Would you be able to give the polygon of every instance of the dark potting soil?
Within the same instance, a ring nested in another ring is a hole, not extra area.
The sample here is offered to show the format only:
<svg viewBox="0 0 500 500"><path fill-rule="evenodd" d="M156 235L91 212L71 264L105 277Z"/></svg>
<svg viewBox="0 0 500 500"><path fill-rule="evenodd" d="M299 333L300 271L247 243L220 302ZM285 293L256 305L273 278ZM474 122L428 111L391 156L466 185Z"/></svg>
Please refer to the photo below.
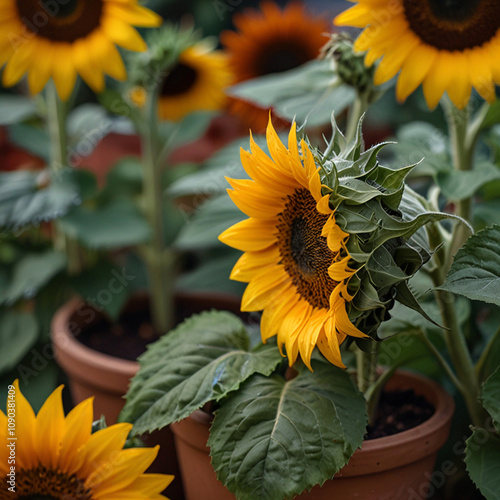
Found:
<svg viewBox="0 0 500 500"><path fill-rule="evenodd" d="M407 389L382 393L378 407L374 425L368 427L365 437L366 440L374 439L399 433L417 426L430 418L434 413L435 409L433 405L426 400L423 396L417 394L411 389Z"/></svg>
<svg viewBox="0 0 500 500"><path fill-rule="evenodd" d="M130 308L126 308L118 322L112 322L106 316L96 313L90 305L78 316L78 312L73 319L71 328L78 341L90 348L105 354L128 360L136 360L139 355L145 352L147 345L159 339L160 335L153 329L147 299L138 299ZM212 297L208 294L196 296L194 301L189 295L177 294L175 305L176 323L178 324L195 313L215 308L221 310L227 310L239 315L244 321L248 321L248 314L240 313L239 308L239 302L233 299ZM83 321L87 317L92 317L92 321Z"/></svg>
<svg viewBox="0 0 500 500"><path fill-rule="evenodd" d="M91 324L82 329L76 337L83 344L99 352L121 358L127 360L136 360L139 355L145 352L147 345L157 340L159 336L154 330L152 325L150 319L145 317L145 311L135 311L123 314L118 323L112 323L106 317L101 317Z"/></svg>

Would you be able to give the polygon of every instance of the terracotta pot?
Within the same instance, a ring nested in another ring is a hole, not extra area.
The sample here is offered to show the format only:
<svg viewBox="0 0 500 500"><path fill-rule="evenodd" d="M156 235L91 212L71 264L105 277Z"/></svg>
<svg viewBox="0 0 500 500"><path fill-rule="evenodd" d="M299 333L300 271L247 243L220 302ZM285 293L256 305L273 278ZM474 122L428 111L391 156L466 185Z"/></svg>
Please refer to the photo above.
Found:
<svg viewBox="0 0 500 500"><path fill-rule="evenodd" d="M137 361L132 361L105 354L88 347L77 340L78 334L102 318L102 314L97 313L93 308L78 298L74 298L57 311L52 321L51 332L57 362L68 376L73 402L76 404L94 395L94 415L104 415L108 424L114 424L125 402L123 397L127 391L130 379L138 372L139 365ZM205 292L177 292L176 297L176 309L178 322L191 315L212 308L230 311L239 315L240 301L238 297L228 294ZM146 312L148 308L147 294L134 297L127 305L126 309Z"/></svg>
<svg viewBox="0 0 500 500"><path fill-rule="evenodd" d="M419 500L423 499L419 492L426 491L435 463L438 451L447 440L454 408L453 398L436 383L424 377L407 372L398 372L387 384L387 390L402 390L412 388L418 394L424 395L427 400L435 406L435 412L430 419L415 428L390 436L364 442L361 449L356 451L347 465L331 480L326 481L323 486L316 486L309 492L305 492L294 498L302 500L347 500L351 499L366 500ZM209 435L210 415L197 410L191 417L170 426L174 435L183 482L186 500L235 500L234 496L218 481L210 463L209 450L206 444Z"/></svg>

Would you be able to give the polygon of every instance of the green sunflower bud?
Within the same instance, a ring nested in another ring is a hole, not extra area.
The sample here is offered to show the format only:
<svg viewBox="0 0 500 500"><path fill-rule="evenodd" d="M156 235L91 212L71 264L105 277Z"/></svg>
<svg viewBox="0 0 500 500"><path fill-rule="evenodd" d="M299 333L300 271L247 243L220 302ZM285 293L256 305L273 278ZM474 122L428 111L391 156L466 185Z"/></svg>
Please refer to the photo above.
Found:
<svg viewBox="0 0 500 500"><path fill-rule="evenodd" d="M373 82L374 70L374 66L366 67L364 61L364 54L354 52L353 44L354 42L350 36L344 33L334 33L330 35L330 39L322 50L322 57L331 60L336 72L341 80L345 83L354 87L361 94L372 95L375 87Z"/></svg>
<svg viewBox="0 0 500 500"><path fill-rule="evenodd" d="M349 282L348 292L351 296L348 307L348 316L352 323L363 332L374 338L381 322L390 318L390 311L396 300L417 311L430 320L411 293L408 282L430 258L432 254L424 226L428 223L451 217L447 214L427 211L419 197L405 182L407 176L416 165L411 165L394 169L381 165L378 160L378 152L389 143L378 144L364 152L360 120L354 142L348 143L333 118L333 137L325 153L316 151L315 160L321 167L320 174L325 194L330 191L330 205L334 210L335 220L341 230L349 234L345 247L351 257L347 267L358 270Z"/></svg>
<svg viewBox="0 0 500 500"><path fill-rule="evenodd" d="M146 89L152 86L156 82L162 81L167 73L177 62L181 53L188 48L200 41L201 37L199 32L192 29L180 29L178 26L167 24L160 28L149 32L146 41L148 46L148 50L144 52L132 54L128 60L129 72L129 83L133 86L138 86Z"/></svg>

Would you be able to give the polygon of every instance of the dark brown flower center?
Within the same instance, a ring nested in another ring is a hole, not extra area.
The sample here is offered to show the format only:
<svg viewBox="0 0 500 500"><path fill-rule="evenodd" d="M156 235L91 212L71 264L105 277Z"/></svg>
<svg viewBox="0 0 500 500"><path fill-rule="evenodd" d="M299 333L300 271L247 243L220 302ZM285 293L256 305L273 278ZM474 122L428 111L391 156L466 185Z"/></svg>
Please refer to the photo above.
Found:
<svg viewBox="0 0 500 500"><path fill-rule="evenodd" d="M68 475L56 470L46 468L41 465L35 468L26 470L22 469L16 472L15 485L15 494L8 490L5 486L7 479L4 479L0 493L0 500L16 499L19 500L92 500L92 494L90 490L84 487L84 483L74 475Z"/></svg>
<svg viewBox="0 0 500 500"><path fill-rule="evenodd" d="M328 270L335 256L328 246L326 238L322 237L321 233L328 216L319 213L316 208L316 202L308 189L303 188L297 190L289 196L284 209L279 218L280 222L277 226L277 235L282 264L297 290L298 294L312 306L320 308L329 308L329 302L330 296L337 283L329 277Z"/></svg>
<svg viewBox="0 0 500 500"><path fill-rule="evenodd" d="M263 76L269 74L287 71L297 67L314 58L318 54L311 54L310 48L306 47L294 40L275 41L270 46L262 49L257 64L256 72L257 76Z"/></svg>
<svg viewBox="0 0 500 500"><path fill-rule="evenodd" d="M197 71L188 65L179 62L168 74L163 83L161 91L161 95L166 97L175 96L188 92L190 88L192 88L196 82L198 75Z"/></svg>
<svg viewBox="0 0 500 500"><path fill-rule="evenodd" d="M16 0L17 9L22 23L32 32L41 37L57 42L66 42L71 43L87 36L100 26L103 9L103 0Z"/></svg>
<svg viewBox="0 0 500 500"><path fill-rule="evenodd" d="M500 27L500 2L496 0L403 0L404 12L411 29L423 42L440 50L455 51L462 51L466 49L481 46L493 38Z"/></svg>

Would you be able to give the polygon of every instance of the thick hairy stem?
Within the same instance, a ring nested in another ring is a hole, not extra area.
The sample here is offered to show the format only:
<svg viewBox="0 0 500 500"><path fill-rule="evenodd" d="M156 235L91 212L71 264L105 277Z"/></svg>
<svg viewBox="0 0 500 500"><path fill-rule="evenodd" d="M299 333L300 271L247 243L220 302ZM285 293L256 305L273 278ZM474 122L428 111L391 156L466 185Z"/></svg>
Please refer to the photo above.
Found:
<svg viewBox="0 0 500 500"><path fill-rule="evenodd" d="M150 292L151 310L154 327L160 333L165 333L174 326L174 308L173 287L175 264L175 255L165 247L164 235L162 169L159 161L160 149L158 134L157 99L154 91L148 92L145 110L148 126L142 135L144 176L144 207L152 232L151 245L144 251L150 284Z"/></svg>

